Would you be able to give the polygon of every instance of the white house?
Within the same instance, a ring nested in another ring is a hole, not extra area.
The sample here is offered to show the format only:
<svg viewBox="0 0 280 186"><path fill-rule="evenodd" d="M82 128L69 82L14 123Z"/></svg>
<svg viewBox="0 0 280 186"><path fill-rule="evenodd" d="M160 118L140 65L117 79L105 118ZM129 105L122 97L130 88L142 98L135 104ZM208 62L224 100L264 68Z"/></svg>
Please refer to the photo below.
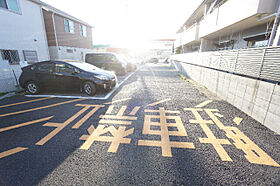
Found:
<svg viewBox="0 0 280 186"><path fill-rule="evenodd" d="M21 72L21 68L19 63L23 61L32 62L47 60L49 60L49 53L44 21L41 6L40 1L34 0L0 0L0 23L1 27L0 32L0 92L5 92L12 91L16 89L18 84L18 79Z"/></svg>

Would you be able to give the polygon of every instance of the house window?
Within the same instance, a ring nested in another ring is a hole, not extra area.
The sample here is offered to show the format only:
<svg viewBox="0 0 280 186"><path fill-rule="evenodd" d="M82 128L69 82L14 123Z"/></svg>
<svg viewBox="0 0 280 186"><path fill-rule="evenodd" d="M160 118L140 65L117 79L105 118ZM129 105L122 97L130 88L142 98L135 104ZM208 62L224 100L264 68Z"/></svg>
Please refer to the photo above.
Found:
<svg viewBox="0 0 280 186"><path fill-rule="evenodd" d="M37 51L33 51L25 50L23 52L24 56L24 60L28 62L38 62L38 58Z"/></svg>
<svg viewBox="0 0 280 186"><path fill-rule="evenodd" d="M73 53L73 51L74 50L70 49L65 50L68 52L66 53Z"/></svg>
<svg viewBox="0 0 280 186"><path fill-rule="evenodd" d="M10 10L17 12L20 12L18 1L19 0L0 0L0 7Z"/></svg>
<svg viewBox="0 0 280 186"><path fill-rule="evenodd" d="M85 26L81 24L79 25L80 31L80 35L86 37L87 35L86 30L86 26Z"/></svg>
<svg viewBox="0 0 280 186"><path fill-rule="evenodd" d="M1 51L1 55L3 60L8 60L10 64L19 64L19 55L17 50L0 50Z"/></svg>
<svg viewBox="0 0 280 186"><path fill-rule="evenodd" d="M66 19L64 19L64 25L65 31L71 33L75 33L74 28L74 22L70 20Z"/></svg>

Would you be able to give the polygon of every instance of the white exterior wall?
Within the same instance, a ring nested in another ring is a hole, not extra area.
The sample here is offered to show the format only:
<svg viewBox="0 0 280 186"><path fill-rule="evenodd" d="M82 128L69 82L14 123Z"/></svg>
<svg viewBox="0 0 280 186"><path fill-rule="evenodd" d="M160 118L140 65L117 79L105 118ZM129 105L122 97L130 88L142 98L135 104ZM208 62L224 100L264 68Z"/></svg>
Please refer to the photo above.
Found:
<svg viewBox="0 0 280 186"><path fill-rule="evenodd" d="M258 13L272 13L277 11L279 4L279 0L260 0L258 9Z"/></svg>
<svg viewBox="0 0 280 186"><path fill-rule="evenodd" d="M24 61L23 50L32 50L37 51L38 59L39 61L48 60L49 56L48 47L43 19L41 9L39 5L27 0L18 0L20 10L19 14L0 7L0 22L1 26L0 33L0 49L13 50L18 50L20 61ZM0 92L6 92L16 90L17 81L21 73L21 69L20 65L9 65L8 61L3 61L3 60L0 54Z"/></svg>
<svg viewBox="0 0 280 186"><path fill-rule="evenodd" d="M27 0L18 0L21 13L16 13L12 12L6 9L0 8L0 21L1 25L0 34L1 35L0 40L0 49L5 49L18 50L19 52L20 60L24 60L24 58L22 50L36 50L38 57L39 61L47 60L49 59L48 46L46 38L46 34L43 20L40 6L39 5ZM37 40L35 43L34 39Z"/></svg>
<svg viewBox="0 0 280 186"><path fill-rule="evenodd" d="M88 53L89 53L94 51L91 49L79 48L71 47L57 46L59 47L54 46L50 46L49 48L50 54L52 60L65 60L69 59L72 60L85 61L85 54ZM67 49L69 49L73 51L73 53L69 53L68 54Z"/></svg>
<svg viewBox="0 0 280 186"><path fill-rule="evenodd" d="M206 16L205 19L200 22L200 37L203 37L209 34L217 31L221 29L236 23L240 21L250 17L258 13L259 3L260 0L230 0L224 4L219 8L215 9L212 13Z"/></svg>
<svg viewBox="0 0 280 186"><path fill-rule="evenodd" d="M182 44L186 44L196 40L199 40L198 36L199 30L199 24L196 24L194 25L187 30L182 33Z"/></svg>

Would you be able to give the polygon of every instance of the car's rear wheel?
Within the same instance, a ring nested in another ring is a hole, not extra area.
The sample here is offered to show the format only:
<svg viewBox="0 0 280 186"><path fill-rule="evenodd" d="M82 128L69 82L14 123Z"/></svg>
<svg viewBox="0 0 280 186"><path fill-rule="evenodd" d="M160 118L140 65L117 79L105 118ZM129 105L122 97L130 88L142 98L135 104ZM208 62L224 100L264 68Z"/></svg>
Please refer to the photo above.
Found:
<svg viewBox="0 0 280 186"><path fill-rule="evenodd" d="M26 90L31 94L38 94L39 92L39 86L34 81L30 81L26 83Z"/></svg>
<svg viewBox="0 0 280 186"><path fill-rule="evenodd" d="M86 81L83 85L83 89L86 94L90 96L93 96L96 92L96 85L93 83L89 81Z"/></svg>

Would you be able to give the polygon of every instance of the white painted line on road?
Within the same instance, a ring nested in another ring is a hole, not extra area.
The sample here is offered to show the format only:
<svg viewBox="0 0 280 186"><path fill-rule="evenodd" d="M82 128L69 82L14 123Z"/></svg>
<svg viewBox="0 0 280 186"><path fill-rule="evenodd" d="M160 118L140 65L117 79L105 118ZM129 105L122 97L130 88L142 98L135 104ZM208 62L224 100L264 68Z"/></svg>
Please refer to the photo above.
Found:
<svg viewBox="0 0 280 186"><path fill-rule="evenodd" d="M154 106L160 104L164 102L170 101L172 99L169 98L167 99L166 99L152 103L152 104L147 105L147 107L150 106Z"/></svg>
<svg viewBox="0 0 280 186"><path fill-rule="evenodd" d="M103 103L106 105L108 105L120 102L130 100L132 98L123 98L125 99L116 100L111 102Z"/></svg>
<svg viewBox="0 0 280 186"><path fill-rule="evenodd" d="M141 68L139 68L134 72L132 73L124 79L124 80L117 84L117 86L109 92L106 96L102 97L92 96L94 97L78 96L72 96L56 95L24 95L27 97L47 97L62 98L66 98L75 99L80 98L96 100L107 100L120 86L134 74Z"/></svg>

